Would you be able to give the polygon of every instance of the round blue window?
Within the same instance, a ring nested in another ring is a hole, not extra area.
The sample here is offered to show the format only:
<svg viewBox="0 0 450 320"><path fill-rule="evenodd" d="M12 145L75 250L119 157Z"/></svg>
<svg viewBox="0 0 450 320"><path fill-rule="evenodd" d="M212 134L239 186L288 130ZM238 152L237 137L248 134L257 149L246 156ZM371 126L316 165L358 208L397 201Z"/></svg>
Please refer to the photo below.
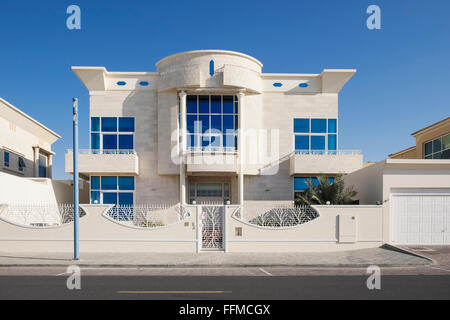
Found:
<svg viewBox="0 0 450 320"><path fill-rule="evenodd" d="M308 84L306 83L301 83L300 82L299 87L304 88L308 87Z"/></svg>
<svg viewBox="0 0 450 320"><path fill-rule="evenodd" d="M147 81L141 81L138 83L142 86L148 86L149 84L149 82Z"/></svg>
<svg viewBox="0 0 450 320"><path fill-rule="evenodd" d="M282 83L278 82L276 82L272 84L274 85L272 86L277 87L282 87Z"/></svg>
<svg viewBox="0 0 450 320"><path fill-rule="evenodd" d="M126 85L126 82L124 81L119 81L118 80L117 85L122 86Z"/></svg>

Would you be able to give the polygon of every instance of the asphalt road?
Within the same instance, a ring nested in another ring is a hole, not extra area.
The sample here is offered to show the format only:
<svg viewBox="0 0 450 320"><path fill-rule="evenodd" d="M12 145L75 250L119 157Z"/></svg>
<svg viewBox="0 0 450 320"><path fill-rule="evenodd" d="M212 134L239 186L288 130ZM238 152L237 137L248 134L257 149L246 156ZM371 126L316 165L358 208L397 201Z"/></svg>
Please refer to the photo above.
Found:
<svg viewBox="0 0 450 320"><path fill-rule="evenodd" d="M381 275L381 289L369 290L366 285L367 275L341 275L263 276L142 276L128 275L86 275L81 277L81 290L68 290L66 284L68 275L50 276L30 275L0 276L0 299L191 299L218 299L222 300L243 299L259 300L272 299L373 299L450 299L450 274L432 275Z"/></svg>

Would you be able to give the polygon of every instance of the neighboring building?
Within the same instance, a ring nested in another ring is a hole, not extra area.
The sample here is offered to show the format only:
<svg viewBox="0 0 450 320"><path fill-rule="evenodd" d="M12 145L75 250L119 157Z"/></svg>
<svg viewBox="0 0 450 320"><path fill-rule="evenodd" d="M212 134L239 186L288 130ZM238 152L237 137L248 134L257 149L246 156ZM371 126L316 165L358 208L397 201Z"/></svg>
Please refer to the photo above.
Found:
<svg viewBox="0 0 450 320"><path fill-rule="evenodd" d="M389 154L389 158L396 159L450 159L450 117L446 118L411 134L416 140L416 145L393 154Z"/></svg>
<svg viewBox="0 0 450 320"><path fill-rule="evenodd" d="M319 74L262 74L262 64L254 58L238 52L218 50L199 50L179 53L162 59L156 64L158 72L109 72L103 67L71 67L90 92L90 150L80 150L79 163L80 176L91 181L91 203L116 204L123 205L152 203L221 202L229 200L232 204L250 200L293 200L295 192L303 192L306 188L306 181L320 174L328 175L332 179L336 174L349 173L363 167L360 151L339 150L338 94L343 86L357 70L324 70ZM70 150L66 155L66 172L73 173L72 155ZM181 167L176 161L180 150L185 155ZM270 157L264 152L266 143L272 152ZM268 129L267 136L259 133ZM257 154L257 159L249 159Z"/></svg>
<svg viewBox="0 0 450 320"><path fill-rule="evenodd" d="M0 172L3 172L25 177L31 177L52 178L52 158L54 154L51 149L52 144L60 138L60 136L40 123L24 113L0 97Z"/></svg>

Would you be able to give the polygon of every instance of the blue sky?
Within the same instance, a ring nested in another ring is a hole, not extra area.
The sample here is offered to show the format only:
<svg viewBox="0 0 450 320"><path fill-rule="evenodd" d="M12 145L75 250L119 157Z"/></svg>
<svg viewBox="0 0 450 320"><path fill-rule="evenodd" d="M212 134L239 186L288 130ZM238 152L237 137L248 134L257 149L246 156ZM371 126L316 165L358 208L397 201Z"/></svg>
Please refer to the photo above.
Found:
<svg viewBox="0 0 450 320"><path fill-rule="evenodd" d="M450 72L450 0L419 1L415 0L366 1L362 0L328 1L323 0L265 1L228 0L224 1L134 1L68 1L10 1L2 3L0 25L0 96L61 135L62 139L54 144L55 156L53 174L56 179L70 178L64 171L64 151L72 145L71 99L78 96L80 103L80 148L88 148L88 91L69 68L73 65L103 66L112 71L156 71L155 63L163 57L177 52L196 49L223 49L239 51L253 56L264 63L263 72L319 73L325 68L356 68L358 72L341 91L339 109L341 149L362 149L366 161L377 161L386 158L388 154L413 145L414 141L410 133L449 116ZM371 3L381 7L382 30L366 29L366 9ZM76 3L81 9L81 30L67 30L66 25L66 7Z"/></svg>

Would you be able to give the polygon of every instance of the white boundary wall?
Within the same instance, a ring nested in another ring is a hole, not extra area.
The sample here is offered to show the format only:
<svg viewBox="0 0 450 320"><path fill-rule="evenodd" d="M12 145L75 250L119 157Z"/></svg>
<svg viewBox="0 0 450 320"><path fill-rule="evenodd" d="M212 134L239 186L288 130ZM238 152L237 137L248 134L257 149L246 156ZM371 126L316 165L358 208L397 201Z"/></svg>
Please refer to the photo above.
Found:
<svg viewBox="0 0 450 320"><path fill-rule="evenodd" d="M312 221L295 227L272 229L251 225L233 216L238 206L225 206L225 222L224 247L226 252L318 252L359 249L382 246L382 222L383 210L382 206L314 206L320 216ZM111 206L105 205L81 205L86 212L86 216L80 218L80 252L199 252L201 237L201 232L198 228L201 215L200 206L185 206L190 215L181 222L162 228L137 229L121 225L103 216ZM60 227L46 228L32 228L19 226L0 220L0 252L69 252L73 250L73 224L69 223ZM237 235L236 228L241 228L241 236Z"/></svg>

